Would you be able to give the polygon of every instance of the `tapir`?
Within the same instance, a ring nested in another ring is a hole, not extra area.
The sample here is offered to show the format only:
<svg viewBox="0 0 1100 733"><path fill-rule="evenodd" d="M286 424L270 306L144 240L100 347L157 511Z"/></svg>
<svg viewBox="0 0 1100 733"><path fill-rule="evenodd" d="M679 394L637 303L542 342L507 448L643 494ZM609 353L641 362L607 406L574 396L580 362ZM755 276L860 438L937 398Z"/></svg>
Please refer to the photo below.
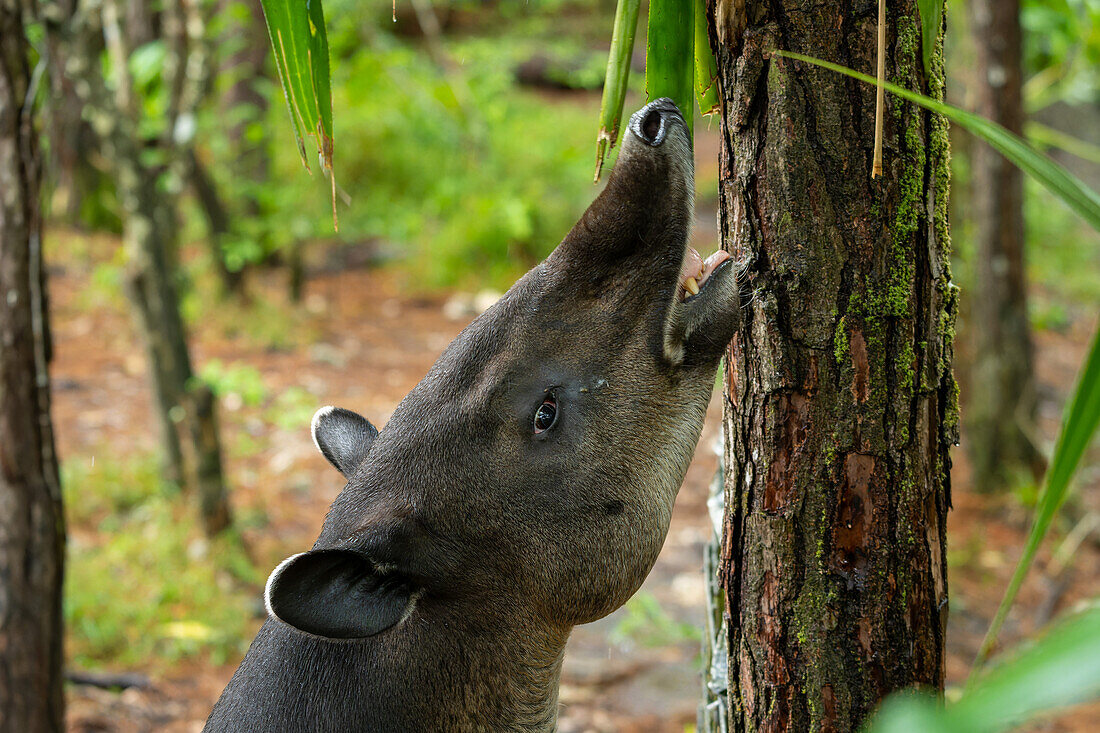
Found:
<svg viewBox="0 0 1100 733"><path fill-rule="evenodd" d="M737 269L724 251L703 259L687 245L694 204L693 142L675 103L660 98L633 114L624 133L620 154L606 186L554 251L457 336L380 431L349 409L322 408L311 427L317 448L348 481L328 512L312 550L286 558L272 573L264 590L268 617L209 717L205 730L250 732L345 731L553 731L563 654L572 627L599 619L617 609L638 589L657 559L669 526L675 498L699 439L719 360L739 324Z"/></svg>

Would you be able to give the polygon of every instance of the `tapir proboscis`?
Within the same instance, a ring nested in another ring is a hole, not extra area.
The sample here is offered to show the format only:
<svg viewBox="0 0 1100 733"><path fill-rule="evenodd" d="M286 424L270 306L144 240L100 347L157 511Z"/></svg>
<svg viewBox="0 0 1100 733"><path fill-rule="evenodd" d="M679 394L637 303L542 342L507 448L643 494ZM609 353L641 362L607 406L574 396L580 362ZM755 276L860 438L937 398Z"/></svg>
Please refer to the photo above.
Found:
<svg viewBox="0 0 1100 733"><path fill-rule="evenodd" d="M572 627L598 619L618 608L638 589L655 562L668 530L674 502L700 435L719 359L738 326L739 304L736 269L722 250L703 261L687 243L693 216L694 173L690 135L674 103L661 98L632 115L614 171L604 189L556 249L454 339L422 381L403 399L381 432L352 411L324 407L313 419L313 436L320 451L347 479L310 551L289 557L272 572L264 594L269 617L210 715L205 731L265 732L546 731L554 729L563 652Z"/></svg>

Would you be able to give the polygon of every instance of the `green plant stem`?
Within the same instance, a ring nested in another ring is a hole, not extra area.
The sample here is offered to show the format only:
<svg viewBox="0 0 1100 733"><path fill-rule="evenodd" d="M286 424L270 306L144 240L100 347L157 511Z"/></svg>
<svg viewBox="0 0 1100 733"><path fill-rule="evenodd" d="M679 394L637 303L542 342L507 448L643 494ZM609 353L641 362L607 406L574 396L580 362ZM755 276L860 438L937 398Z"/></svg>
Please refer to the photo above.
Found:
<svg viewBox="0 0 1100 733"><path fill-rule="evenodd" d="M594 182L599 180L607 151L614 147L617 141L629 76L640 5L640 0L618 0L601 104L600 125L597 137L597 149Z"/></svg>
<svg viewBox="0 0 1100 733"><path fill-rule="evenodd" d="M719 112L718 74L717 63L710 45L708 33L708 24L705 0L695 0L694 39L694 69L696 97L700 113L705 116Z"/></svg>
<svg viewBox="0 0 1100 733"><path fill-rule="evenodd" d="M647 28L646 65L646 83L647 99L651 101L658 98L669 97L677 104L684 118L688 130L693 131L694 89L694 4L680 0L651 0Z"/></svg>

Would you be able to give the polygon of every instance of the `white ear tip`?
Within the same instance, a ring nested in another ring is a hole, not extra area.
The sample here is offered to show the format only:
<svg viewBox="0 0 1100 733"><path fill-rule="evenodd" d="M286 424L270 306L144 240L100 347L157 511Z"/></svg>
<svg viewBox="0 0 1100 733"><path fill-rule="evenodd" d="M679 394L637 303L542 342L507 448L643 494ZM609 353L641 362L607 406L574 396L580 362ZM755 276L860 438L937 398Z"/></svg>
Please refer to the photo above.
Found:
<svg viewBox="0 0 1100 733"><path fill-rule="evenodd" d="M284 559L271 573L266 581L264 593L264 603L267 614L273 618L279 618L273 611L270 599L273 582L285 568L289 564L302 555L307 554L303 552L292 555Z"/></svg>
<svg viewBox="0 0 1100 733"><path fill-rule="evenodd" d="M319 408L312 418L310 432L314 443L319 452L322 452L317 437L318 429L321 421L335 410L335 406L330 405Z"/></svg>

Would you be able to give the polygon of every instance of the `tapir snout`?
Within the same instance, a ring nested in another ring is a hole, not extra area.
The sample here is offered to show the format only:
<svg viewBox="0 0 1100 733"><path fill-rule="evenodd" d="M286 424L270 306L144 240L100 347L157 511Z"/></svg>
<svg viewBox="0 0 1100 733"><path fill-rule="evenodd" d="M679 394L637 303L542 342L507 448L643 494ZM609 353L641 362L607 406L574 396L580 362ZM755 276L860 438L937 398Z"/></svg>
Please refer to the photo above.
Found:
<svg viewBox="0 0 1100 733"><path fill-rule="evenodd" d="M703 259L686 245L693 214L694 177L690 135L675 104L662 98L637 111L629 121L618 160L605 188L557 248L455 339L380 432L354 412L326 407L314 419L313 436L321 452L349 481L329 511L313 550L289 558L272 573L265 593L270 617L211 717L207 730L265 730L263 720L297 721L308 730L552 729L561 656L571 626L600 618L624 603L643 581L664 542L674 501L700 434L719 359L738 325L737 275L724 252Z"/></svg>

